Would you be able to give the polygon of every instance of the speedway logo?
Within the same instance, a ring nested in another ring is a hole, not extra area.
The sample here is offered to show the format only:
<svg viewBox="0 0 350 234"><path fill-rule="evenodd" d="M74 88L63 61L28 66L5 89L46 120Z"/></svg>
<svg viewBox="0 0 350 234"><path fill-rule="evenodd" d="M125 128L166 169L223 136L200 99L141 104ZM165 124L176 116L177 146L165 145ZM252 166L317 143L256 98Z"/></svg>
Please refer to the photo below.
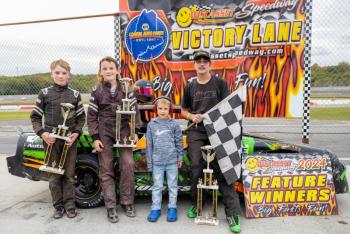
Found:
<svg viewBox="0 0 350 234"><path fill-rule="evenodd" d="M245 164L243 167L249 171L251 173L257 173L255 172L260 171L263 173L278 171L294 170L295 169L295 165L293 164L293 160L290 159L268 160L262 157L258 156L253 156L255 157L249 157L245 160Z"/></svg>
<svg viewBox="0 0 350 234"><path fill-rule="evenodd" d="M164 22L158 17L156 12L153 10L147 11L145 8L141 13L141 14L133 18L128 24L125 31L125 44L128 51L137 60L146 62L157 58L162 55L167 47L169 39L169 34L168 29Z"/></svg>
<svg viewBox="0 0 350 234"><path fill-rule="evenodd" d="M196 6L192 6L190 7L182 7L177 13L176 17L176 21L179 26L184 28L189 26L193 23L205 25L206 24L220 24L225 23L231 21L235 11L235 9L200 9L200 8Z"/></svg>
<svg viewBox="0 0 350 234"><path fill-rule="evenodd" d="M266 11L279 11L282 9L286 9L290 11L294 9L298 1L296 0L270 0L264 1L254 0L250 0L242 9L242 10L236 13L235 16L236 19L243 19L248 17L252 17L254 14L259 13L261 14ZM259 3L259 2L263 2L264 3Z"/></svg>
<svg viewBox="0 0 350 234"><path fill-rule="evenodd" d="M204 25L209 24L222 24L233 21L233 19L242 19L252 17L256 14L262 14L268 11L281 11L281 9L285 9L289 11L293 10L297 4L297 0L257 0L251 0L245 5L241 8L230 8L216 9L211 6L209 7L206 6L202 7L196 5L192 5L188 7L183 7L177 12L176 17L176 21L181 28L189 27L193 23Z"/></svg>

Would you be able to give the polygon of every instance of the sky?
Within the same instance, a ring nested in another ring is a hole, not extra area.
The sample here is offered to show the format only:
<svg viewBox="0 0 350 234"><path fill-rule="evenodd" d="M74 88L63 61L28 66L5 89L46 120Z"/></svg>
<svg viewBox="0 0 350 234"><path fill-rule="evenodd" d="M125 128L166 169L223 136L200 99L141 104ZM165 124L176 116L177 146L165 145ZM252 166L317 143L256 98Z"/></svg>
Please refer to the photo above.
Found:
<svg viewBox="0 0 350 234"><path fill-rule="evenodd" d="M97 73L98 61L106 55L114 56L113 16L100 18L27 25L0 27L0 75L17 75L47 72L51 61L60 58L67 60L71 64L73 73L87 74ZM323 0L313 1L312 62L322 65L335 65L342 61L350 62L350 28L348 24L350 17L346 0L335 1ZM1 0L0 11L0 23L47 19L77 16L112 13L117 12L117 0Z"/></svg>
<svg viewBox="0 0 350 234"><path fill-rule="evenodd" d="M339 0L335 1L323 0L313 1L312 24L312 64L317 63L321 65L334 65L344 61L350 63L350 29L349 25L350 21L350 12L348 2L347 0Z"/></svg>
<svg viewBox="0 0 350 234"><path fill-rule="evenodd" d="M72 73L86 74L97 73L98 67L98 61L105 56L114 56L114 42L113 17L98 18L47 23L13 26L0 27L0 74L11 75L31 74L41 72L48 72L50 62L60 58L67 60L71 65L72 69ZM79 16L113 13L118 11L117 0L1 0L0 11L0 23L16 22Z"/></svg>

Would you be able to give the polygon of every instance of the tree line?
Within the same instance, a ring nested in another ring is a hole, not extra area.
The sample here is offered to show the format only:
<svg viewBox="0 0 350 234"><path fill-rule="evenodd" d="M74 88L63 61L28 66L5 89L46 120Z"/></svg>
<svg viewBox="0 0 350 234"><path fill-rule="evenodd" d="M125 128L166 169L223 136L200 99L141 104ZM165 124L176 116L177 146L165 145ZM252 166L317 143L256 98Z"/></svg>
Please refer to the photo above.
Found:
<svg viewBox="0 0 350 234"><path fill-rule="evenodd" d="M317 64L312 65L311 70L311 86L314 87L318 87L339 86L350 86L350 64L347 62L341 62L337 65L331 66L324 66L322 67Z"/></svg>
<svg viewBox="0 0 350 234"><path fill-rule="evenodd" d="M36 74L17 76L0 76L0 95L14 95L37 94L39 90L52 84L52 80L49 73L40 73ZM311 70L312 71L311 76L312 87L344 86L350 86L350 64L347 62L341 62L337 65L331 66L324 66L322 67L317 64L312 65ZM97 76L94 74L83 75L79 74L73 74L69 83L71 87L83 93L90 93L97 80Z"/></svg>
<svg viewBox="0 0 350 234"><path fill-rule="evenodd" d="M13 77L7 76L0 76L0 95L16 95L33 94L37 94L39 91L41 89L52 85L52 79L49 73L39 73L37 74L25 75ZM69 82L69 86L83 93L89 93L92 91L92 87L96 84L97 76L92 74L84 75L77 74L72 76Z"/></svg>

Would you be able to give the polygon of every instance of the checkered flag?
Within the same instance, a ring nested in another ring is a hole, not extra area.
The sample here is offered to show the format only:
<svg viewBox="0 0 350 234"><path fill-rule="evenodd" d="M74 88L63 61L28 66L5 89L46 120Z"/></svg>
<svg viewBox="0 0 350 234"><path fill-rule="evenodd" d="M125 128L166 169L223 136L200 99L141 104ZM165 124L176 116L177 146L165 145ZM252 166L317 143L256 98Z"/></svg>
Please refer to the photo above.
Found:
<svg viewBox="0 0 350 234"><path fill-rule="evenodd" d="M198 5L194 4L195 5L191 5L190 8L195 8L197 10L211 10L213 8L213 4L210 5L212 6L200 5L202 6Z"/></svg>
<svg viewBox="0 0 350 234"><path fill-rule="evenodd" d="M241 145L242 131L243 109L243 103L246 97L246 87L243 86L231 94L207 112L204 115L204 125L211 144L215 150L219 166L228 184L231 184L240 178L241 172Z"/></svg>

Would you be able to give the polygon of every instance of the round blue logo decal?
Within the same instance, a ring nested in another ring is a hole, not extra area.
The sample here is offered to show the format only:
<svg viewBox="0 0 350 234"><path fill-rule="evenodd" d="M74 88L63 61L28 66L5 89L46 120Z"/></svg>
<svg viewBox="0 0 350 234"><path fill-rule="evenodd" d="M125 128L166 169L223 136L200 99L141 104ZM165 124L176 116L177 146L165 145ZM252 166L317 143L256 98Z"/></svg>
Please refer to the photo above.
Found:
<svg viewBox="0 0 350 234"><path fill-rule="evenodd" d="M127 49L129 53L133 55L136 60L145 61L150 61L151 59L155 59L162 55L167 47L169 39L169 34L168 29L163 21L159 18L154 10L147 11L145 8L141 13L141 14L133 18L128 24L125 31L125 44Z"/></svg>

